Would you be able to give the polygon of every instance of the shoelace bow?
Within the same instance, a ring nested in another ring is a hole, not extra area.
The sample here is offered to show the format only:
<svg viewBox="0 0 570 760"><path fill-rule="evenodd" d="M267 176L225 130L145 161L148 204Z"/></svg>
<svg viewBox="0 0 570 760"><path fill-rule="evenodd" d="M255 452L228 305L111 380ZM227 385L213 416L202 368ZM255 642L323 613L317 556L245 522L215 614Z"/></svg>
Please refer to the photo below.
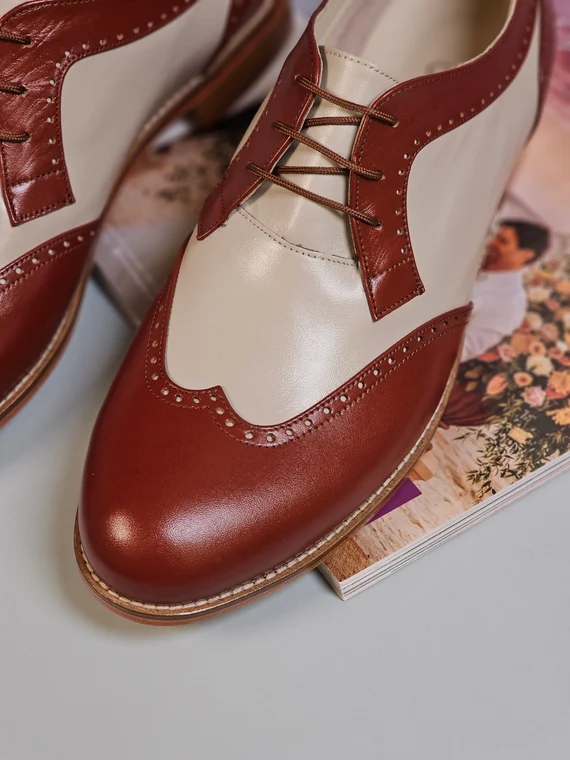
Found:
<svg viewBox="0 0 570 760"><path fill-rule="evenodd" d="M16 44L24 46L29 46L34 43L30 37L18 34L0 30L0 42L4 42ZM18 83L4 82L0 81L0 92L20 96L25 95L27 91L26 87ZM28 140L30 136L27 132L19 134L9 133L0 131L0 142L22 143Z"/></svg>
<svg viewBox="0 0 570 760"><path fill-rule="evenodd" d="M312 192L282 178L283 174L300 175L348 175L355 174L366 179L377 181L384 179L384 173L379 170L368 169L342 156L297 130L280 122L274 122L273 128L294 140L316 151L338 165L338 167L282 166L276 167L272 173L253 163L247 164L247 169L260 178L279 186L305 198L340 212L378 229L382 227L382 222L372 215L360 211L349 206ZM316 85L305 77L297 76L295 81L316 96L342 108L361 115L352 117L322 117L306 119L304 128L337 125L359 126L366 116L393 127L398 126L398 119L392 115L338 97Z"/></svg>

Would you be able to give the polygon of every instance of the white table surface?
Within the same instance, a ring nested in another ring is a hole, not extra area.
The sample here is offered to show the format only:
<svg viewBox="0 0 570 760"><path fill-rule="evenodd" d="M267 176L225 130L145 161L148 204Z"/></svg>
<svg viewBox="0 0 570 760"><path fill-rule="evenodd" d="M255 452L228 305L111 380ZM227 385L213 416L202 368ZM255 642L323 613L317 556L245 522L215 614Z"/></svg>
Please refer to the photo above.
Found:
<svg viewBox="0 0 570 760"><path fill-rule="evenodd" d="M164 629L142 627L110 614L87 593L74 564L72 533L83 460L93 422L131 333L97 289L91 285L75 337L61 364L35 399L0 434L0 604L0 760L206 760L210 758L260 760L369 758L419 760L556 760L569 757L570 741L570 476L563 477L351 601L343 604L315 572L281 591L233 613L192 626Z"/></svg>

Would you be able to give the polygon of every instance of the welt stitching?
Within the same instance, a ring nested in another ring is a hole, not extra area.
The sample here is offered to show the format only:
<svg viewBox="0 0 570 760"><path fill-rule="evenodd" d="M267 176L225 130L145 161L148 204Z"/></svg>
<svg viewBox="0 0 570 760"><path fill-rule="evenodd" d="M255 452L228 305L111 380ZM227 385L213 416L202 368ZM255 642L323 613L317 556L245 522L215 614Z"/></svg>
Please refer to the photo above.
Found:
<svg viewBox="0 0 570 760"><path fill-rule="evenodd" d="M483 66L491 64L502 52L508 45L515 31L515 24L511 24L505 33L501 44L486 55L474 62L463 67L461 71L457 70L443 74L437 75L414 82L385 97L381 96L375 103L382 101L383 105L403 93L427 84L467 76L472 72ZM415 259L412 253L412 261L413 273L417 288L409 296L379 312L378 294L374 293L370 281L370 273L368 261L369 255L364 244L359 224L355 223L362 253L362 260L363 268L366 274L366 289L372 300L374 308L374 316L378 318L392 311L400 305L410 300L416 295L425 292L417 267ZM487 106L480 105L474 113L456 121L453 126L449 126L429 139L414 152L407 169L404 184L403 219L408 247L412 250L411 240L408 223L406 199L409 185L409 179L413 162L422 149L442 135L450 132L479 115ZM368 119L364 129L363 137L358 157L360 163L368 138L372 120ZM359 204L361 180L356 176L356 185L357 209ZM531 16L536 17L536 7L534 3L528 15L527 24ZM526 52L528 56L532 42L529 35L529 44ZM508 86L503 89L508 89L513 82L515 77L511 77ZM524 62L520 62L517 69L518 75Z"/></svg>
<svg viewBox="0 0 570 760"><path fill-rule="evenodd" d="M314 259L326 261L331 263L351 267L355 266L353 262L334 259L326 256L327 255L318 255L286 244L276 236L261 226L248 214L243 213L240 209L238 213L252 225L265 235L285 249L300 255Z"/></svg>

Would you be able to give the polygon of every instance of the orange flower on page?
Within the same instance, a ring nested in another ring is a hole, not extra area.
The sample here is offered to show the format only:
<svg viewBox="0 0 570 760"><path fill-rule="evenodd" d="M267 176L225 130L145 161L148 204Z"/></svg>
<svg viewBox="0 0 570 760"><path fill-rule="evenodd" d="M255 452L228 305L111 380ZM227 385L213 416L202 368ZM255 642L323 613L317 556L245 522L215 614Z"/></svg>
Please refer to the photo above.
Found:
<svg viewBox="0 0 570 760"><path fill-rule="evenodd" d="M553 372L549 379L547 389L552 392L548 394L550 398L554 398L558 399L565 398L570 395L570 371L565 370L563 371L557 371Z"/></svg>
<svg viewBox="0 0 570 760"><path fill-rule="evenodd" d="M510 343L518 354L525 354L529 353L530 346L537 340L533 335L529 334L525 334L520 331L517 331L512 335Z"/></svg>
<svg viewBox="0 0 570 760"><path fill-rule="evenodd" d="M570 295L570 280L561 280L557 283L556 288L557 292L563 295Z"/></svg>
<svg viewBox="0 0 570 760"><path fill-rule="evenodd" d="M538 340L533 340L529 346L528 353L532 356L546 356L547 351L546 347L542 341Z"/></svg>
<svg viewBox="0 0 570 760"><path fill-rule="evenodd" d="M490 396L497 396L503 393L507 386L507 376L504 374L498 374L491 378L487 385L486 394Z"/></svg>
<svg viewBox="0 0 570 760"><path fill-rule="evenodd" d="M500 359L500 357L497 351L493 349L478 357L480 361L487 363L491 363Z"/></svg>
<svg viewBox="0 0 570 760"><path fill-rule="evenodd" d="M533 380L532 375L526 372L518 372L514 374L514 381L518 387L526 387L532 384Z"/></svg>
<svg viewBox="0 0 570 760"><path fill-rule="evenodd" d="M548 415L553 418L555 423L560 426L566 426L570 425L570 406L565 406L565 407L547 412Z"/></svg>

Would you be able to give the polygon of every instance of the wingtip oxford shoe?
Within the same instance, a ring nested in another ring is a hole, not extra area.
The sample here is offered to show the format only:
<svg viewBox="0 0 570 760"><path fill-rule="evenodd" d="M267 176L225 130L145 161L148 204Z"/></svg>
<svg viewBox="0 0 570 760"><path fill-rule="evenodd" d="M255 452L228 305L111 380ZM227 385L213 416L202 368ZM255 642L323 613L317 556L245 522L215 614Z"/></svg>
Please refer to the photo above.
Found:
<svg viewBox="0 0 570 760"><path fill-rule="evenodd" d="M288 31L289 9L287 0L180 0L179 4L160 0L76 0L72 4L56 0L18 3L11 0L0 0L0 183L2 191L0 203L0 426L30 398L54 365L69 337L91 267L93 246L103 216L119 180L138 152L171 120L190 111L198 124L212 124L246 88L277 52Z"/></svg>
<svg viewBox="0 0 570 760"><path fill-rule="evenodd" d="M272 590L319 563L326 553L370 518L411 469L436 429L451 388L470 311L470 296L486 232L518 156L537 122L552 60L551 12L541 0L355 2L328 0L314 16L221 183L206 204L197 231L135 341L104 406L91 441L75 535L76 556L88 586L108 607L139 622L180 623L224 611Z"/></svg>

